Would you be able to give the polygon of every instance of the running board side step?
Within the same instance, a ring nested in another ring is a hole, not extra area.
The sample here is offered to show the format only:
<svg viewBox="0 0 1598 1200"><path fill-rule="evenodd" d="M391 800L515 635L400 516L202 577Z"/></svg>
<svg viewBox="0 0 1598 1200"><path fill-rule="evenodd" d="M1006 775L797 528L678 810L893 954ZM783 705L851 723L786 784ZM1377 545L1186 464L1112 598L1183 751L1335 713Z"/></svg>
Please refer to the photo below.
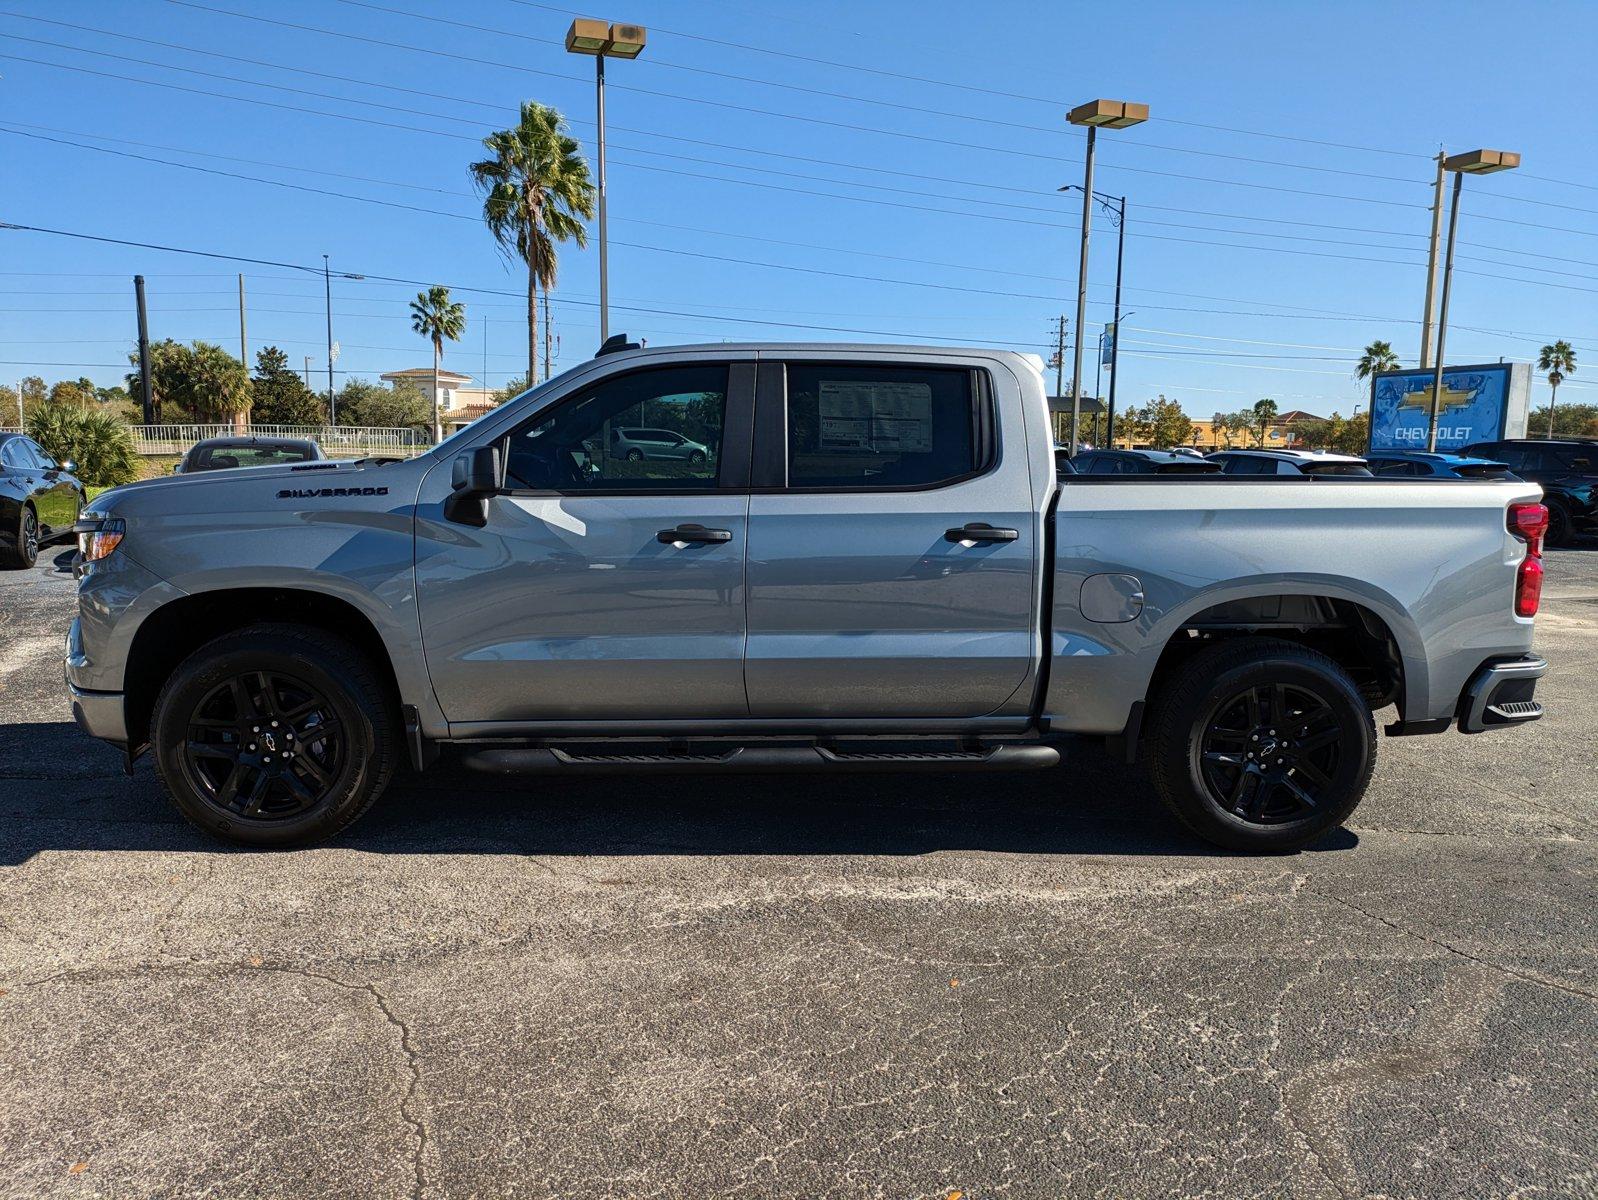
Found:
<svg viewBox="0 0 1598 1200"><path fill-rule="evenodd" d="M785 747L739 747L712 754L581 754L553 747L482 748L468 751L461 761L471 769L496 774L582 773L586 774L683 773L771 773L839 771L854 772L923 772L1033 770L1055 767L1061 760L1057 747L1042 745L1006 745L970 751L843 752L815 746Z"/></svg>

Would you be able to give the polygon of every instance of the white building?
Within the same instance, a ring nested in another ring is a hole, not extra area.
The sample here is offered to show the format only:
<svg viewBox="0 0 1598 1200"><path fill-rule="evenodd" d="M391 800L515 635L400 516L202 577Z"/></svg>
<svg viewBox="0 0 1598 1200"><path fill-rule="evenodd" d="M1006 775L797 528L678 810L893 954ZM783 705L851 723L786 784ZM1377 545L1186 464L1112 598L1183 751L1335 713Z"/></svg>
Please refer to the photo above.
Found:
<svg viewBox="0 0 1598 1200"><path fill-rule="evenodd" d="M446 436L483 415L496 404L496 390L474 385L471 376L439 368L437 401L441 416L443 431ZM433 370L428 366L383 373L379 378L391 387L403 383L415 387L426 398L432 386Z"/></svg>

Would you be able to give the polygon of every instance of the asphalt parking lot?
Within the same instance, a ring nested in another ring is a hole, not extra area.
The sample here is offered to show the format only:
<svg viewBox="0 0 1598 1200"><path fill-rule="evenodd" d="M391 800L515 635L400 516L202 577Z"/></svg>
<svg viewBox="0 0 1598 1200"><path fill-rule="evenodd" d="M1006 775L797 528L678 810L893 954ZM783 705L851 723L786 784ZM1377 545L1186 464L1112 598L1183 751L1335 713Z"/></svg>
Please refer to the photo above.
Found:
<svg viewBox="0 0 1598 1200"><path fill-rule="evenodd" d="M180 821L142 762L133 776L70 724L58 659L73 600L71 578L54 565L0 576L0 1194L6 1197L997 1196L1598 1196L1598 724L1598 544L1551 554L1538 649L1551 660L1545 721L1514 734L1385 740L1374 786L1348 829L1300 856L1249 859L1218 854L1172 829L1139 774L1086 747L1062 771L1009 777L488 782L452 768L400 780L371 815L332 847L265 855L221 849Z"/></svg>

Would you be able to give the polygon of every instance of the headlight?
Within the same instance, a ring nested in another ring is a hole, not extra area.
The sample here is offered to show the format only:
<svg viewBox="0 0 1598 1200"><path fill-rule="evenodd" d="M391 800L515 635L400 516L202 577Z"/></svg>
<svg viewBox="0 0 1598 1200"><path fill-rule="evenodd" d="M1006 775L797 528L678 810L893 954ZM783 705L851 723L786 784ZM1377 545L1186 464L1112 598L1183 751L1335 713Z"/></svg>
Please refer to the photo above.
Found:
<svg viewBox="0 0 1598 1200"><path fill-rule="evenodd" d="M103 559L115 551L125 535L125 522L119 518L111 517L92 522L80 521L78 528L78 549L83 562L93 562Z"/></svg>

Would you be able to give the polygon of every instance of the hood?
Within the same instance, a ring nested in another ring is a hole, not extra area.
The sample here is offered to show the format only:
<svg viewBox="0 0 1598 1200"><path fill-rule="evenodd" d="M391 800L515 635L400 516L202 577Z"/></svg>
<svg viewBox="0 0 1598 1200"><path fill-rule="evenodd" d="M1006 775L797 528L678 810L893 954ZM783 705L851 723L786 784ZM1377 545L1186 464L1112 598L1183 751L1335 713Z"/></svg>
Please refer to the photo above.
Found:
<svg viewBox="0 0 1598 1200"><path fill-rule="evenodd" d="M317 491L321 489L388 486L389 478L424 471L433 464L431 455L394 462L380 462L369 459L326 460L289 464L276 464L161 476L111 488L91 501L86 512L106 516L150 507L166 511L186 510L233 509L278 497L280 491Z"/></svg>

